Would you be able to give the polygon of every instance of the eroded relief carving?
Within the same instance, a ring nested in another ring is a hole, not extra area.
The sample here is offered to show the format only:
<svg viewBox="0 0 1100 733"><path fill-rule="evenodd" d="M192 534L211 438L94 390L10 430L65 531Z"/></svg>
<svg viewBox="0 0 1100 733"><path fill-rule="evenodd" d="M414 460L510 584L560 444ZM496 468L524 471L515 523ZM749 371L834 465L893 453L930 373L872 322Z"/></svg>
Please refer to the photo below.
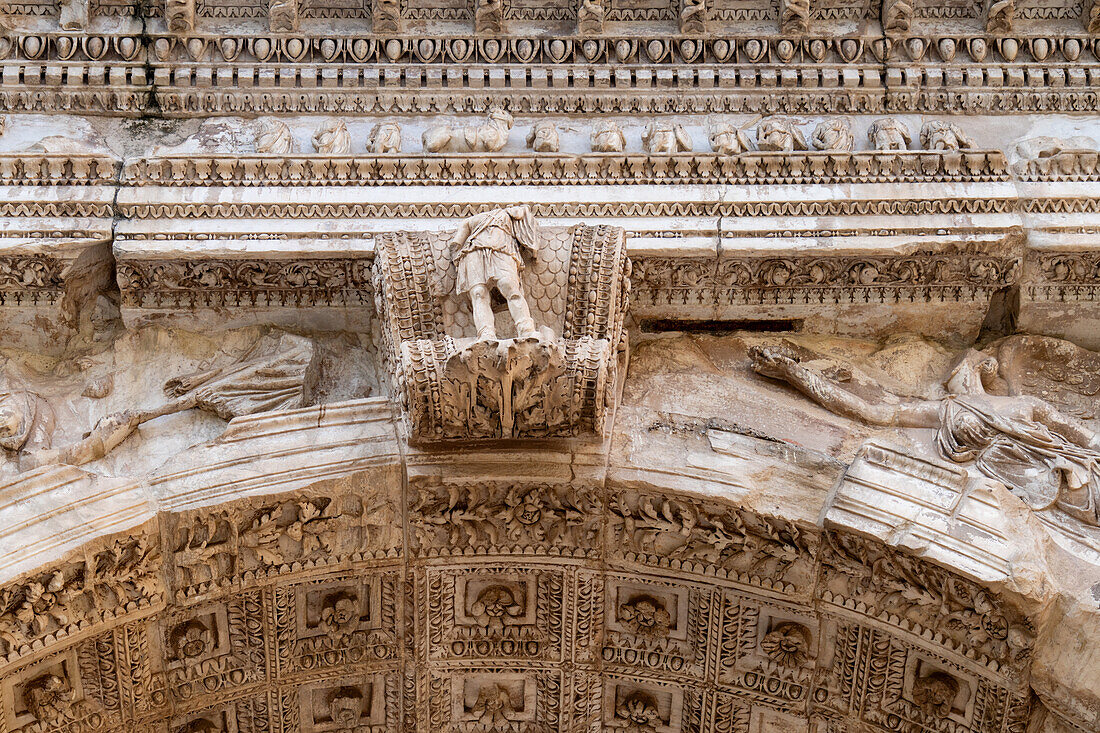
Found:
<svg viewBox="0 0 1100 733"><path fill-rule="evenodd" d="M652 155L668 155L683 152L690 152L692 148L692 140L683 125L663 125L651 122L646 128L642 136L642 143L646 151Z"/></svg>
<svg viewBox="0 0 1100 733"><path fill-rule="evenodd" d="M875 121L868 129L867 137L875 150L907 150L911 141L911 135L907 127L901 122L893 118L884 118Z"/></svg>
<svg viewBox="0 0 1100 733"><path fill-rule="evenodd" d="M62 30L69 31L81 31L85 30L88 24L89 14L88 0L62 0L59 4L59 23Z"/></svg>
<svg viewBox="0 0 1100 733"><path fill-rule="evenodd" d="M286 155L294 152L293 138L289 126L280 120L268 118L259 121L255 145L257 153L265 154Z"/></svg>
<svg viewBox="0 0 1100 733"><path fill-rule="evenodd" d="M779 7L779 22L780 32L784 35L801 35L807 33L809 29L810 11L810 0L780 0Z"/></svg>
<svg viewBox="0 0 1100 733"><path fill-rule="evenodd" d="M286 155L294 152L294 145L290 128L282 121L268 118L259 122L255 145L257 153L265 154Z"/></svg>
<svg viewBox="0 0 1100 733"><path fill-rule="evenodd" d="M976 147L972 139L962 131L960 127L955 123L939 121L931 121L924 124L921 129L920 138L922 146L925 150L935 150L956 151Z"/></svg>
<svg viewBox="0 0 1100 733"><path fill-rule="evenodd" d="M298 30L299 20L299 0L269 0L268 15L270 30L274 32L294 32Z"/></svg>
<svg viewBox="0 0 1100 733"><path fill-rule="evenodd" d="M560 143L558 131L556 126L553 122L547 121L541 121L533 125L527 139L527 144L530 149L536 152L550 152L555 153L559 151Z"/></svg>
<svg viewBox="0 0 1100 733"><path fill-rule="evenodd" d="M946 718L951 711L953 703L960 689L959 683L956 679L944 672L937 671L915 679L913 685L913 692L914 701L930 716L936 718Z"/></svg>
<svg viewBox="0 0 1100 733"><path fill-rule="evenodd" d="M165 18L169 32L182 35L193 31L195 27L195 0L165 0Z"/></svg>
<svg viewBox="0 0 1100 733"><path fill-rule="evenodd" d="M41 397L28 393L10 393L0 397L0 416L7 419L0 427L0 444L12 453L16 465L23 470L52 464L83 465L104 457L134 433L141 425L157 418L195 408L208 411L228 420L237 416L301 406L309 393L315 373L311 370L314 354L312 341L284 334L281 338L261 340L234 365L206 370L168 380L164 389L172 399L160 407L144 410L128 410L107 415L98 421L82 440L60 448L50 447L52 412Z"/></svg>
<svg viewBox="0 0 1100 733"><path fill-rule="evenodd" d="M487 121L482 124L458 128L445 125L433 127L426 131L421 138L426 152L436 153L449 149L454 149L473 152L497 152L506 145L514 121L512 115L502 108L496 107L489 112Z"/></svg>
<svg viewBox="0 0 1100 733"><path fill-rule="evenodd" d="M733 156L751 150L751 144L748 133L729 123L714 123L709 127L708 136L713 152L723 156Z"/></svg>
<svg viewBox="0 0 1100 733"><path fill-rule="evenodd" d="M854 146L854 136L847 121L840 119L822 122L816 127L811 138L811 142L814 149L823 151L840 152L851 152Z"/></svg>
<svg viewBox="0 0 1100 733"><path fill-rule="evenodd" d="M761 122L757 127L756 135L758 148L763 151L790 152L797 150L805 150L807 146L802 132L794 122L786 119L768 119Z"/></svg>
<svg viewBox="0 0 1100 733"><path fill-rule="evenodd" d="M381 123L374 126L367 142L367 151L378 154L396 154L401 152L402 140L401 127L395 123Z"/></svg>
<svg viewBox="0 0 1100 733"><path fill-rule="evenodd" d="M71 717L71 709L74 698L74 693L69 682L56 674L48 673L32 680L23 687L24 702L32 716L37 720L47 724L57 725L62 724Z"/></svg>
<svg viewBox="0 0 1100 733"><path fill-rule="evenodd" d="M605 0L582 0L578 12L578 33L582 35L597 35L603 32L606 13Z"/></svg>
<svg viewBox="0 0 1100 733"><path fill-rule="evenodd" d="M778 624L767 633L760 642L761 649L769 659L781 665L791 667L799 667L805 664L810 656L810 640L808 631L803 625L792 622L784 622Z"/></svg>
<svg viewBox="0 0 1100 733"><path fill-rule="evenodd" d="M626 146L625 136L617 123L611 120L607 120L596 126L591 135L591 144L593 152L607 153L612 152L622 152Z"/></svg>
<svg viewBox="0 0 1100 733"><path fill-rule="evenodd" d="M649 596L641 595L619 605L617 619L622 626L632 633L640 636L654 638L664 638L670 634L671 615L662 602Z"/></svg>
<svg viewBox="0 0 1100 733"><path fill-rule="evenodd" d="M315 150L319 153L327 155L349 155L351 148L350 136L345 123L341 120L331 120L324 123L313 135L312 140Z"/></svg>
<svg viewBox="0 0 1100 733"><path fill-rule="evenodd" d="M960 357L945 386L949 396L938 400L900 400L895 403L869 402L800 364L796 355L779 347L762 347L752 351L753 368L768 377L784 380L825 407L843 416L877 425L937 429L937 446L944 457L959 463L973 463L983 474L1007 486L1035 511L1055 509L1089 525L1100 526L1100 437L1080 421L1062 412L1046 400L1026 395L1004 396L989 393L985 385L998 371L997 358L972 350Z"/></svg>
<svg viewBox="0 0 1100 733"><path fill-rule="evenodd" d="M680 29L682 33L689 34L701 34L706 32L707 28L707 20L708 10L706 0L683 0L683 4L680 13Z"/></svg>

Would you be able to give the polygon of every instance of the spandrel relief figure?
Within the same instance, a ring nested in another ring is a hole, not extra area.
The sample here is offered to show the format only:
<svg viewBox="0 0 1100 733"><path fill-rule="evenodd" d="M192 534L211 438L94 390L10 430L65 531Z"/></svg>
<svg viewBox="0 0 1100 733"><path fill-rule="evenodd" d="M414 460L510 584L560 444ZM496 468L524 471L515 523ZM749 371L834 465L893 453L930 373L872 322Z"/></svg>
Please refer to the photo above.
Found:
<svg viewBox="0 0 1100 733"><path fill-rule="evenodd" d="M198 408L228 420L238 416L302 406L313 379L314 347L309 339L284 334L274 343L262 340L233 365L208 369L169 380L164 388L172 399L157 408L115 412L102 418L78 441L59 447L51 447L54 428L53 412L43 397L28 391L10 391L0 395L0 445L15 457L14 463L21 470L56 464L80 466L104 457L134 433L141 425L160 417Z"/></svg>
<svg viewBox="0 0 1100 733"><path fill-rule="evenodd" d="M519 338L538 338L538 333L528 305L520 278L520 272L524 267L524 254L536 255L539 248L538 226L528 206L514 206L481 213L463 221L450 242L450 247L457 269L456 293L469 295L478 341L497 339L494 315L491 305L491 290L496 289L506 300Z"/></svg>
<svg viewBox="0 0 1100 733"><path fill-rule="evenodd" d="M1036 511L1055 509L1092 526L1100 526L1100 437L1080 420L1067 415L1046 400L1029 395L998 395L987 392L986 385L998 371L997 359L971 349L957 362L946 384L947 397L939 399L900 399L896 402L868 401L801 364L791 350L780 346L754 347L750 353L754 370L766 376L785 381L833 413L874 425L936 429L936 443L943 456L958 463L973 463L981 473L1005 485Z"/></svg>

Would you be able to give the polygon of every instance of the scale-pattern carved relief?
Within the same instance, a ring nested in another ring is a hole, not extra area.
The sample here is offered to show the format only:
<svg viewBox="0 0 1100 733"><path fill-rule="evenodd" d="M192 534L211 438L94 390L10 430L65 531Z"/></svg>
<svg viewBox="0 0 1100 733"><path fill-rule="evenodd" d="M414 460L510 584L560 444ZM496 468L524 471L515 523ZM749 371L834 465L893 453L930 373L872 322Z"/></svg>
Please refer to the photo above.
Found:
<svg viewBox="0 0 1100 733"><path fill-rule="evenodd" d="M629 267L621 228L584 226L540 236L527 206L484 212L463 223L452 241L428 233L401 233L381 236L375 266L378 303L394 386L404 404L412 441L467 439L599 436L615 394L617 358L629 284ZM515 337L499 337L490 297L497 290L506 303Z"/></svg>

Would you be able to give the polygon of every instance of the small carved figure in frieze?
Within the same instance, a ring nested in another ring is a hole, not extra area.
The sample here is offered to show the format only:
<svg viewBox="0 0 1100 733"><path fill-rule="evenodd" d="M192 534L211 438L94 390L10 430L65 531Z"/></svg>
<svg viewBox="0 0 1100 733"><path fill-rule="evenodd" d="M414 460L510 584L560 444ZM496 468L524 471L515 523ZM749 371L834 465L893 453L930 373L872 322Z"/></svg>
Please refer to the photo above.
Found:
<svg viewBox="0 0 1100 733"><path fill-rule="evenodd" d="M671 615L662 602L647 595L641 595L619 606L617 619L619 623L631 633L641 636L653 638L665 638L669 636L671 624Z"/></svg>
<svg viewBox="0 0 1100 733"><path fill-rule="evenodd" d="M361 690L350 686L345 686L332 691L327 698L329 717L345 729L351 729L358 725L363 715L364 700Z"/></svg>
<svg viewBox="0 0 1100 733"><path fill-rule="evenodd" d="M929 121L923 125L920 134L921 146L926 150L949 151L956 151L975 147L972 139L963 132L956 123L942 121Z"/></svg>
<svg viewBox="0 0 1100 733"><path fill-rule="evenodd" d="M709 129L709 138L713 152L726 156L736 155L751 150L751 142L747 133L728 122L713 123Z"/></svg>
<svg viewBox="0 0 1100 733"><path fill-rule="evenodd" d="M651 121L644 130L642 137L643 148L652 155L667 155L682 152L688 152L692 150L692 141L690 136L682 125L675 125Z"/></svg>
<svg viewBox="0 0 1100 733"><path fill-rule="evenodd" d="M255 146L256 152L262 154L285 155L291 154L295 148L292 134L288 125L280 120L268 118L259 122Z"/></svg>
<svg viewBox="0 0 1100 733"><path fill-rule="evenodd" d="M616 729L624 728L632 733L652 733L662 722L659 707L654 696L643 691L635 691L630 693L617 703L615 710L615 719Z"/></svg>
<svg viewBox="0 0 1100 733"><path fill-rule="evenodd" d="M764 636L760 643L761 649L767 657L778 664L789 667L800 667L809 659L809 635L805 627L800 624L792 622L784 622L776 625Z"/></svg>
<svg viewBox="0 0 1100 733"><path fill-rule="evenodd" d="M815 129L810 141L816 150L832 152L851 152L854 146L854 136L846 119L832 119L820 123Z"/></svg>
<svg viewBox="0 0 1100 733"><path fill-rule="evenodd" d="M69 682L59 675L50 673L34 678L23 687L23 701L27 709L36 720L46 723L60 723L70 717L74 696L74 692Z"/></svg>
<svg viewBox="0 0 1100 733"><path fill-rule="evenodd" d="M583 36L603 34L605 16L606 12L603 0L582 0L578 12L578 33Z"/></svg>
<svg viewBox="0 0 1100 733"><path fill-rule="evenodd" d="M321 126L312 137L313 144L317 152L322 154L342 156L350 154L351 144L350 136L345 123L341 120L330 120Z"/></svg>
<svg viewBox="0 0 1100 733"><path fill-rule="evenodd" d="M268 15L270 30L278 33L297 32L299 23L299 15L298 0L270 0Z"/></svg>
<svg viewBox="0 0 1100 733"><path fill-rule="evenodd" d="M605 153L612 152L623 152L625 148L625 137L622 130L616 122L609 120L601 122L592 133L592 151Z"/></svg>
<svg viewBox="0 0 1100 733"><path fill-rule="evenodd" d="M61 0L59 8L59 23L62 30L69 31L82 31L86 29L88 22L88 0ZM166 6L172 3L168 2Z"/></svg>
<svg viewBox="0 0 1100 733"><path fill-rule="evenodd" d="M984 384L998 372L997 359L971 349L957 362L946 384L947 398L928 400L898 398L897 402L869 402L799 363L797 356L784 346L753 347L750 354L754 369L763 375L784 380L832 412L873 425L936 429L938 450L947 458L958 463L973 462L982 473L1008 487L1034 510L1056 509L1092 526L1100 526L1100 435L1043 399L1028 395L999 395L987 393Z"/></svg>
<svg viewBox="0 0 1100 733"><path fill-rule="evenodd" d="M497 338L494 315L491 304L491 289L495 288L506 300L519 338L538 338L538 333L526 299L519 273L524 266L524 252L534 257L539 249L538 227L533 214L528 206L514 206L481 213L463 221L450 242L450 247L457 270L456 293L469 295L478 340L492 340Z"/></svg>
<svg viewBox="0 0 1100 733"><path fill-rule="evenodd" d="M882 26L885 33L891 37L908 35L911 26L913 13L913 0L883 0L881 15Z"/></svg>
<svg viewBox="0 0 1100 733"><path fill-rule="evenodd" d="M805 139L799 127L791 120L775 118L762 120L757 127L756 135L758 149L762 151L790 152L807 149Z"/></svg>
<svg viewBox="0 0 1100 733"><path fill-rule="evenodd" d="M513 116L500 107L494 107L489 111L488 118L483 124L457 128L446 125L437 126L425 131L422 138L424 149L431 153L438 153L450 147L456 147L460 150L472 152L498 152L505 147L514 121Z"/></svg>
<svg viewBox="0 0 1100 733"><path fill-rule="evenodd" d="M559 135L555 124L547 119L536 123L532 128L527 138L527 144L529 148L536 152L548 152L555 153L559 151L560 147Z"/></svg>
<svg viewBox="0 0 1100 733"><path fill-rule="evenodd" d="M475 33L479 35L497 35L503 33L503 0L476 0L475 13Z"/></svg>
<svg viewBox="0 0 1100 733"><path fill-rule="evenodd" d="M396 123L381 123L374 126L370 134L367 144L368 151L377 154L395 154L401 152L402 138L400 126Z"/></svg>
<svg viewBox="0 0 1100 733"><path fill-rule="evenodd" d="M170 635L170 644L175 658L183 660L198 658L210 652L214 646L214 632L200 620L192 619L174 628Z"/></svg>
<svg viewBox="0 0 1100 733"><path fill-rule="evenodd" d="M900 150L907 150L911 141L911 136L907 127L901 122L894 118L882 118L873 122L867 131L868 138L875 150L885 151Z"/></svg>
<svg viewBox="0 0 1100 733"><path fill-rule="evenodd" d="M960 690L960 682L947 673L935 671L925 676L914 678L912 692L914 702L921 707L926 714L935 718L946 718L951 712L953 704Z"/></svg>
<svg viewBox="0 0 1100 733"><path fill-rule="evenodd" d="M474 704L466 709L487 731L511 730L509 723L516 717L517 709L510 692L504 685L488 684L480 687Z"/></svg>
<svg viewBox="0 0 1100 733"><path fill-rule="evenodd" d="M326 596L323 602L320 625L321 629L331 636L335 637L348 635L357 630L360 622L360 606L358 597L350 591L342 591Z"/></svg>
<svg viewBox="0 0 1100 733"><path fill-rule="evenodd" d="M985 12L985 32L996 35L1004 35L1012 32L1015 18L1015 0L987 0Z"/></svg>
<svg viewBox="0 0 1100 733"><path fill-rule="evenodd" d="M808 32L810 13L810 0L780 0L780 32L784 35L802 35Z"/></svg>
<svg viewBox="0 0 1100 733"><path fill-rule="evenodd" d="M707 20L707 11L706 0L683 0L680 16L680 32L686 34L700 34L706 32Z"/></svg>
<svg viewBox="0 0 1100 733"><path fill-rule="evenodd" d="M523 615L523 606L512 589L502 584L494 584L483 589L478 595L471 607L471 615L485 630L487 635L499 635L503 633L505 621L510 618L515 618Z"/></svg>

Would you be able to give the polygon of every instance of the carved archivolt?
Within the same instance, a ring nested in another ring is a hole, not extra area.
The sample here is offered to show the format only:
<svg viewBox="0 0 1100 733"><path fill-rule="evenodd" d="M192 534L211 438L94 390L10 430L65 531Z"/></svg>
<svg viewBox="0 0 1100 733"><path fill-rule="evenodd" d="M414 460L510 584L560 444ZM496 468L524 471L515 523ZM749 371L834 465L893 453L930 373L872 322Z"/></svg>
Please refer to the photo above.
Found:
<svg viewBox="0 0 1100 733"><path fill-rule="evenodd" d="M585 730L694 732L702 719L722 722L717 729L749 733L750 719L814 719L831 731L896 730L900 719L915 730L949 724L956 733L1020 731L1031 707L1025 672L1033 640L1030 622L1011 604L965 579L868 540L799 526L714 499L579 484L416 481L403 508L399 485L356 483L337 489L242 500L212 508L167 513L135 533L99 541L69 559L0 588L0 684L6 697L0 724L8 731L244 731Z"/></svg>

